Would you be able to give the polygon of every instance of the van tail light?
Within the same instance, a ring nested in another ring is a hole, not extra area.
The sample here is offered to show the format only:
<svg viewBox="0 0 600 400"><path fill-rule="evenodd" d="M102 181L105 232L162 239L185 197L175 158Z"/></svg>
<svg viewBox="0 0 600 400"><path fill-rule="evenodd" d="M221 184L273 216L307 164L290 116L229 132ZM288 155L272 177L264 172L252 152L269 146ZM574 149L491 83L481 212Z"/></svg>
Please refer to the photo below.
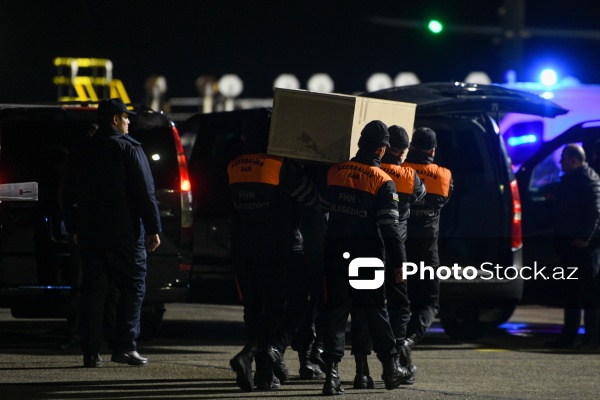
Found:
<svg viewBox="0 0 600 400"><path fill-rule="evenodd" d="M181 191L186 192L191 192L191 185L187 166L187 162L184 151L179 134L176 127L172 127L175 144L177 153L177 157L179 169L180 179L180 187Z"/></svg>
<svg viewBox="0 0 600 400"><path fill-rule="evenodd" d="M180 177L180 187L181 191L186 192L191 192L191 186L187 167L187 163L185 155L177 155L178 160Z"/></svg>
<svg viewBox="0 0 600 400"><path fill-rule="evenodd" d="M520 196L517 181L515 178L510 184L511 191L512 197L513 211L512 226L512 249L516 250L522 247L523 243L522 236L522 232L521 207Z"/></svg>
<svg viewBox="0 0 600 400"><path fill-rule="evenodd" d="M188 273L192 269L191 254L191 245L193 240L192 236L193 232L192 225L193 221L192 198L191 186L185 153L181 141L179 134L175 126L173 126L172 130L176 148L180 182L181 197L181 241L183 246L181 250L182 257L180 258L179 269L180 272Z"/></svg>

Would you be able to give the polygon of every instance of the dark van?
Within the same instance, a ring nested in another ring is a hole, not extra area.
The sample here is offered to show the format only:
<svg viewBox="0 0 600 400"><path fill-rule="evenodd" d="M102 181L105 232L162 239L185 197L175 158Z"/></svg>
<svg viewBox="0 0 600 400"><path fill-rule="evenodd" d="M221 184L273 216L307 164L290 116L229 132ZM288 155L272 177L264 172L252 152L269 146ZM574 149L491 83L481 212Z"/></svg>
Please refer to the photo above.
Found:
<svg viewBox="0 0 600 400"><path fill-rule="evenodd" d="M95 106L69 105L52 106L40 105L0 105L0 211L0 306L9 307L15 318L66 318L71 284L75 272L70 266L71 258L64 225L59 207L60 187L69 153L77 142L88 133L95 120L96 110ZM163 229L160 247L148 257L147 289L142 314L142 335L146 338L153 336L162 322L165 303L184 301L188 294L192 262L192 224L191 193L186 160L178 133L174 125L166 115L146 109L135 109L137 115L131 117L130 135L141 142L148 159L154 179ZM23 183L37 185L37 196L15 197L13 192Z"/></svg>
<svg viewBox="0 0 600 400"><path fill-rule="evenodd" d="M463 339L477 339L489 329L508 320L522 297L524 284L520 274L523 263L523 252L520 192L497 123L503 113L511 112L549 117L565 114L566 110L536 95L497 86L447 82L422 84L389 89L364 94L362 96L417 103L415 126L427 126L437 131L438 145L434 162L450 169L454 180L454 190L450 200L441 213L439 245L441 264L448 267L458 266L460 273L442 281L440 288L440 320L448 336ZM477 272L471 280L467 272Z"/></svg>
<svg viewBox="0 0 600 400"><path fill-rule="evenodd" d="M435 162L451 170L454 178L454 192L441 214L439 247L442 265L451 268L456 265L456 273L442 281L440 320L447 334L455 339L478 339L490 328L498 326L509 319L522 296L523 280L513 274L522 268L521 209L517 183L496 121L501 112L518 112L551 117L568 112L554 104L535 95L491 85L481 85L449 82L412 85L367 93L360 96L413 103L417 104L415 127L428 126L438 133L438 145ZM181 131L195 133L195 140L190 159L190 172L196 205L194 219L196 232L194 251L198 276L202 279L221 277L232 272L229 250L229 206L226 165L236 154L242 118L254 110L240 110L235 112L193 116L181 126Z"/></svg>

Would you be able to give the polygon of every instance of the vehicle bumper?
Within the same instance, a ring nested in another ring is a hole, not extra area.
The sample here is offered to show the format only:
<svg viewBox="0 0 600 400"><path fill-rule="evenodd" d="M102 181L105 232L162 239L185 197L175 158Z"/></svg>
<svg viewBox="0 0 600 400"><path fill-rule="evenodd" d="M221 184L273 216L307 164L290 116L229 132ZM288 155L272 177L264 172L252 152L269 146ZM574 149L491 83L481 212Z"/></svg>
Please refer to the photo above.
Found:
<svg viewBox="0 0 600 400"><path fill-rule="evenodd" d="M440 281L440 302L442 307L506 307L513 306L519 303L523 295L525 281L523 277L527 277L528 270L523 270L522 249L512 252L512 262L501 265L488 263L480 264L477 270L477 276L472 279L467 279L459 274L459 280L454 277Z"/></svg>

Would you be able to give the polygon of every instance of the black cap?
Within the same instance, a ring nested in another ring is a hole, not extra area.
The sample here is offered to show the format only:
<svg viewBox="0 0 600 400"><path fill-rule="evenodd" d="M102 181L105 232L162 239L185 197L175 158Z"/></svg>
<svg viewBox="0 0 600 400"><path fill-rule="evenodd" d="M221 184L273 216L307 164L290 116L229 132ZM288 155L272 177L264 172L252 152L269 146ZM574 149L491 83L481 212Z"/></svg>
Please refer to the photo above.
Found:
<svg viewBox="0 0 600 400"><path fill-rule="evenodd" d="M412 138L411 145L416 148L422 150L429 150L434 149L437 145L436 133L432 129L425 127L421 127L414 130Z"/></svg>
<svg viewBox="0 0 600 400"><path fill-rule="evenodd" d="M388 129L390 136L390 147L396 148L402 150L406 150L409 146L409 138L407 133L405 129L400 126L396 125L391 125Z"/></svg>
<svg viewBox="0 0 600 400"><path fill-rule="evenodd" d="M374 120L365 125L365 126L361 132L361 136L358 143L359 148L369 151L374 151L383 146L390 147L390 137L387 125L379 120Z"/></svg>
<svg viewBox="0 0 600 400"><path fill-rule="evenodd" d="M104 99L99 102L97 112L99 117L103 117L126 113L130 115L136 115L136 113L128 110L121 98L112 98L110 99Z"/></svg>

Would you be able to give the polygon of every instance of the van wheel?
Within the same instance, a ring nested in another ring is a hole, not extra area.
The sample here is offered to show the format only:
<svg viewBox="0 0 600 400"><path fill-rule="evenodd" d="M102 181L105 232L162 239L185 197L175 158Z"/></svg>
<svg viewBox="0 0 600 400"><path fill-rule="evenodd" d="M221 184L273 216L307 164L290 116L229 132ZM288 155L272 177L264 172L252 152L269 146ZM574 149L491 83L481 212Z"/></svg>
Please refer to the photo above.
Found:
<svg viewBox="0 0 600 400"><path fill-rule="evenodd" d="M142 307L141 314L141 322L140 335L139 340L141 341L150 339L156 336L159 330L163 320L164 312L166 311L163 303L152 303L148 304L144 303Z"/></svg>
<svg viewBox="0 0 600 400"><path fill-rule="evenodd" d="M459 340L474 341L483 337L487 332L490 327L490 323L479 321L479 310L476 308L441 308L439 314L440 320L446 334L453 340Z"/></svg>

